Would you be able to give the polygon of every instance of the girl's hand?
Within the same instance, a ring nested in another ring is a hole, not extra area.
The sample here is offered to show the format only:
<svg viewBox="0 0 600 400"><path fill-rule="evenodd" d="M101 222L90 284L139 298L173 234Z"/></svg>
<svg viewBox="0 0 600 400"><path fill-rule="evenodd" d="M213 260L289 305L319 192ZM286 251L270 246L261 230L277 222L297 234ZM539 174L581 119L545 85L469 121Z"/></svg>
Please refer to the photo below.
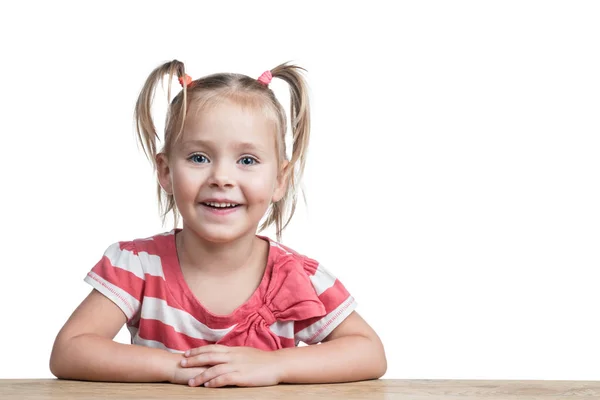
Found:
<svg viewBox="0 0 600 400"><path fill-rule="evenodd" d="M182 384L187 385L191 379L197 376L207 370L207 367L185 368L179 365L176 365L169 383L178 384Z"/></svg>
<svg viewBox="0 0 600 400"><path fill-rule="evenodd" d="M220 387L229 385L242 386L266 386L277 385L281 380L281 368L279 364L280 359L275 351L265 351L249 347L231 347L220 345L209 345L189 350L185 354L181 365L187 368L192 367L209 367L204 371L188 382L190 386Z"/></svg>

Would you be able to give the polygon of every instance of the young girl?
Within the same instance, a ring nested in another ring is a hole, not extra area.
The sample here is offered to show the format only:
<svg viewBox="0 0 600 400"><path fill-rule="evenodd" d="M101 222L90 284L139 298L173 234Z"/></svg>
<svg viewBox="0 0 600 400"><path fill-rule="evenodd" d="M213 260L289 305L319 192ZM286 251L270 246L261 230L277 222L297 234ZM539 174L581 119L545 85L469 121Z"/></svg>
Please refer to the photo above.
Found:
<svg viewBox="0 0 600 400"><path fill-rule="evenodd" d="M293 214L296 203L296 189L303 170L309 138L310 115L306 83L299 67L284 63L254 79L240 74L216 74L192 81L181 62L174 60L155 69L149 76L138 99L135 112L138 136L146 154L154 163L157 173L159 203L166 203L162 218L172 210L176 225L181 214L184 226L156 236L111 244L84 280L94 288L57 334L50 361L51 372L59 378L104 381L137 382L169 382L194 386L263 386L281 383L322 383L377 379L385 373L387 364L382 343L371 327L354 310L357 304L342 284L316 261L256 233L261 219L267 214L261 230L275 223L277 242ZM164 146L157 154L156 134L150 111L156 86L168 75L169 85L175 74L184 88L169 105L165 129ZM274 76L290 85L291 101L292 152L289 160L285 149L286 114L268 84ZM112 340L125 323L132 335L132 345L120 344ZM301 340L310 346L296 347Z"/></svg>

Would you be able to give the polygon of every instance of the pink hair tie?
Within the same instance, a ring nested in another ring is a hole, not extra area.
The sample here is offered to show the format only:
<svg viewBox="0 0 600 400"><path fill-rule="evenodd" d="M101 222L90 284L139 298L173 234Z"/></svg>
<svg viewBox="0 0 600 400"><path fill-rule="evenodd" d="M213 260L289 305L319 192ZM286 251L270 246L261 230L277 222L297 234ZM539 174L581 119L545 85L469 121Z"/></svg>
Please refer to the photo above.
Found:
<svg viewBox="0 0 600 400"><path fill-rule="evenodd" d="M192 79L189 75L185 74L185 76L179 77L178 80L182 87L185 86L191 87Z"/></svg>
<svg viewBox="0 0 600 400"><path fill-rule="evenodd" d="M266 86L270 83L272 79L272 75L271 71L267 70L257 79L259 83L260 83Z"/></svg>

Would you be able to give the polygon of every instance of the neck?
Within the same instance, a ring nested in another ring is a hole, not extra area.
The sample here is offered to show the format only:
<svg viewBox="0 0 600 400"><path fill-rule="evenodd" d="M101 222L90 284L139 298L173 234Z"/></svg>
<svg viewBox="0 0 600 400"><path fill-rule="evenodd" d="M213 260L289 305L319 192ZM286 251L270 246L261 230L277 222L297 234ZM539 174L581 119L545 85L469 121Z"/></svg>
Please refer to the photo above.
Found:
<svg viewBox="0 0 600 400"><path fill-rule="evenodd" d="M251 265L254 258L260 252L256 251L262 240L257 238L255 234L248 234L229 242L221 243L208 242L189 229L183 228L184 229L176 234L176 246L181 266L185 265L187 269L191 269L198 273L214 276L225 276L231 273L237 272L246 266Z"/></svg>

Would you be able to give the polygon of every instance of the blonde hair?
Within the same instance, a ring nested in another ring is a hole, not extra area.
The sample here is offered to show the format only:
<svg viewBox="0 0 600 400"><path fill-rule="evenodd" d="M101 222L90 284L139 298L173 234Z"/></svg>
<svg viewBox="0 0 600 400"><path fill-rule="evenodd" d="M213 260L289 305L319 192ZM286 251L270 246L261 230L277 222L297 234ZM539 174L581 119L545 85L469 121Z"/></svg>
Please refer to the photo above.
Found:
<svg viewBox="0 0 600 400"><path fill-rule="evenodd" d="M144 151L156 171L158 167L156 160L158 137L151 113L151 108L157 86L168 76L168 89L167 94L170 104L168 108L165 126L163 152L168 159L174 146L181 137L186 116L192 103L200 108L207 104L224 98L251 104L259 108L275 123L279 171L286 157L285 138L287 127L287 118L281 103L277 100L272 90L255 79L242 74L222 73L210 75L193 81L186 86L171 100L171 84L174 76L186 80L185 65L176 59L158 67L149 75L139 95L135 109L135 117L137 136ZM272 203L267 212L267 218L259 228L259 232L275 224L277 238L280 242L282 232L288 225L296 209L299 184L304 170L310 134L310 114L307 84L302 74L303 68L285 62L270 70L273 78L283 79L290 87L290 118L292 134L292 147L291 158L284 172L287 176L287 184L285 195L277 202ZM158 182L157 187L158 203L163 225L167 214L172 210L175 228L178 224L179 215L173 195L166 193Z"/></svg>

